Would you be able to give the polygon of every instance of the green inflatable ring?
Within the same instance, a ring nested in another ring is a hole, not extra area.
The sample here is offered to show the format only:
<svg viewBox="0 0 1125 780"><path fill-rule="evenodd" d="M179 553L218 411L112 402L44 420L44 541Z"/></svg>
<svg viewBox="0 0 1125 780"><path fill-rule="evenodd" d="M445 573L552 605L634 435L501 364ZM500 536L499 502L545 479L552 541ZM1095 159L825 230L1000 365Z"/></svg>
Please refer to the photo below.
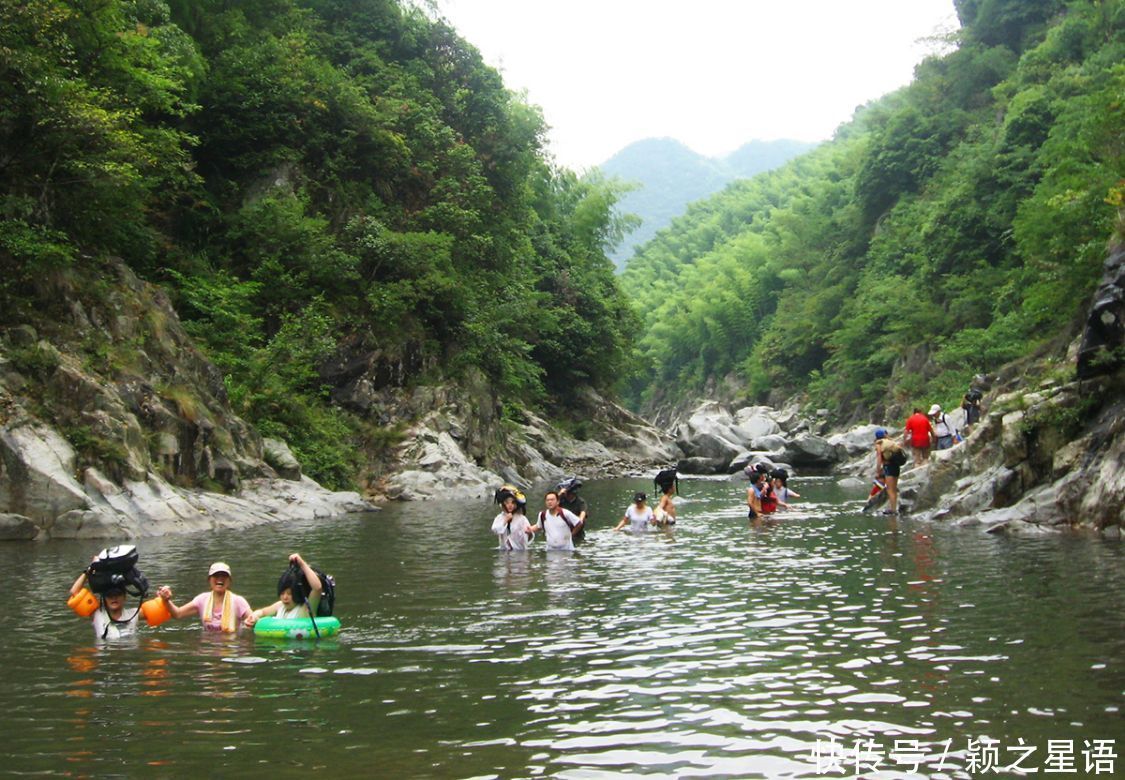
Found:
<svg viewBox="0 0 1125 780"><path fill-rule="evenodd" d="M333 616L315 618L315 631L313 625L313 620L307 618L281 619L274 617L263 617L254 626L254 636L275 639L312 639L323 638L335 636L340 631L340 621Z"/></svg>

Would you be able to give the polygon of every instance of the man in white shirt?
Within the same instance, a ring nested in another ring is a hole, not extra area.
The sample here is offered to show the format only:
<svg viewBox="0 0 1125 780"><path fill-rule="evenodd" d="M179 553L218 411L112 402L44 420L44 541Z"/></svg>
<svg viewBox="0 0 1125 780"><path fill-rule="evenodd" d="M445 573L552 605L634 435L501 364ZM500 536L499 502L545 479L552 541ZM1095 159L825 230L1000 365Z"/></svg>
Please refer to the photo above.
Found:
<svg viewBox="0 0 1125 780"><path fill-rule="evenodd" d="M546 545L548 550L575 550L573 538L581 530L583 522L579 517L559 505L559 496L554 490L545 494L545 510L539 513L537 525L531 527L531 532L536 532L542 529L546 537Z"/></svg>

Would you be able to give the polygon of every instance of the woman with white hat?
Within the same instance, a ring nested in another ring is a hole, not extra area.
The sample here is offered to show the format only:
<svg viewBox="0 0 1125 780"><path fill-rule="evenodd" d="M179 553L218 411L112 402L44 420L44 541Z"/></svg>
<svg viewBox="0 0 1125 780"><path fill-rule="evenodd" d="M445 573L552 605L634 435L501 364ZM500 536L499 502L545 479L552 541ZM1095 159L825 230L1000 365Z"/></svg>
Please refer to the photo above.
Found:
<svg viewBox="0 0 1125 780"><path fill-rule="evenodd" d="M159 589L158 594L165 603L170 614L176 619L200 615L204 630L234 633L252 611L247 599L230 591L232 578L230 566L222 562L215 562L209 567L208 576L210 590L200 594L183 606L176 606L171 600L173 596L172 590L166 585Z"/></svg>

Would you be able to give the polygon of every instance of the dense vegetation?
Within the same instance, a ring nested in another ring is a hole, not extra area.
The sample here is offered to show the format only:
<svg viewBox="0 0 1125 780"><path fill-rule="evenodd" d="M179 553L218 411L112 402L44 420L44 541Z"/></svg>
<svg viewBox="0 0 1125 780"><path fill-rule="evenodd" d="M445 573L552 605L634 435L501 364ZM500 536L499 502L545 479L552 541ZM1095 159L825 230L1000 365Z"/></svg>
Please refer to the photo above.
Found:
<svg viewBox="0 0 1125 780"><path fill-rule="evenodd" d="M337 486L347 483L356 469L355 451L382 434L331 403L321 369L328 357L376 353L394 382L436 381L480 365L508 404L542 406L566 403L581 387L609 388L620 374L639 323L619 291L603 248L620 230L614 186L555 169L540 148L545 129L541 114L506 90L496 72L446 24L396 0L0 0L0 264L0 325L51 320L52 300L42 281L62 274L97 282L100 258L119 256L143 277L166 286L190 332L224 372L232 404L262 431L288 439L312 475Z"/></svg>
<svg viewBox="0 0 1125 780"><path fill-rule="evenodd" d="M637 402L665 402L692 396L723 376L739 377L751 398L780 397L799 391L846 418L922 401L956 402L970 378L1072 333L1095 284L1125 201L1125 7L1121 0L957 0L962 29L955 50L920 64L912 85L861 110L828 144L776 171L736 185L698 205L638 252L621 279L648 325L641 342L644 369L631 390Z"/></svg>
<svg viewBox="0 0 1125 780"><path fill-rule="evenodd" d="M619 212L639 218L639 223L609 255L620 271L637 248L646 243L684 211L688 204L718 192L731 182L775 168L816 146L812 143L789 140L751 141L722 158L709 158L697 153L678 141L668 138L651 138L632 143L598 167L600 173L618 180L632 188L621 196L618 205Z"/></svg>

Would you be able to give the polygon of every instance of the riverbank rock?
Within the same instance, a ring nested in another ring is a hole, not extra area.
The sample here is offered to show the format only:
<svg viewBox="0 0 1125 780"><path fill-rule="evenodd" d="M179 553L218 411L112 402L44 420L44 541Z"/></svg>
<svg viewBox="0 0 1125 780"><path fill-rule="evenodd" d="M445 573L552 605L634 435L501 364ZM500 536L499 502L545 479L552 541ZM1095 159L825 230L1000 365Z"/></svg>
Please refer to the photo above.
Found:
<svg viewBox="0 0 1125 780"><path fill-rule="evenodd" d="M1086 527L1099 532L1125 524L1125 406L1116 390L1124 379L1120 373L1065 384L1052 377L1033 386L1006 390L990 400L992 407L963 443L932 455L930 464L900 479L904 497L922 519L983 525L989 532L1027 535Z"/></svg>
<svg viewBox="0 0 1125 780"><path fill-rule="evenodd" d="M193 346L164 291L139 279L124 263L113 258L86 263L80 272L51 276L40 293L53 312L35 327L20 324L0 331L0 514L0 538L128 538L260 523L375 509L355 493L334 493L301 476L301 466L282 440L271 441L268 454L288 480L278 479L257 432L230 409L222 374ZM86 289L94 276L102 286L95 296Z"/></svg>
<svg viewBox="0 0 1125 780"><path fill-rule="evenodd" d="M800 419L792 407L780 411L764 406L743 407L734 411L715 401L706 401L693 408L687 418L676 427L678 445L686 457L679 462L681 472L692 474L734 473L760 460L790 464L789 468L802 468L812 470L829 470L847 456L846 449L810 431L808 422Z"/></svg>
<svg viewBox="0 0 1125 780"><path fill-rule="evenodd" d="M551 483L566 475L580 474L587 479L625 474L676 464L682 455L670 437L591 390L579 395L572 408L556 410L562 421L558 425L528 410L519 411L514 419L502 419L500 401L493 396L484 375L453 386L386 390L380 398L372 401L371 409L388 418L414 418L395 452L391 469L370 490L375 494L393 500L418 500L434 497L490 498L500 484L511 483L524 488ZM418 393L426 394L427 400L419 403Z"/></svg>

